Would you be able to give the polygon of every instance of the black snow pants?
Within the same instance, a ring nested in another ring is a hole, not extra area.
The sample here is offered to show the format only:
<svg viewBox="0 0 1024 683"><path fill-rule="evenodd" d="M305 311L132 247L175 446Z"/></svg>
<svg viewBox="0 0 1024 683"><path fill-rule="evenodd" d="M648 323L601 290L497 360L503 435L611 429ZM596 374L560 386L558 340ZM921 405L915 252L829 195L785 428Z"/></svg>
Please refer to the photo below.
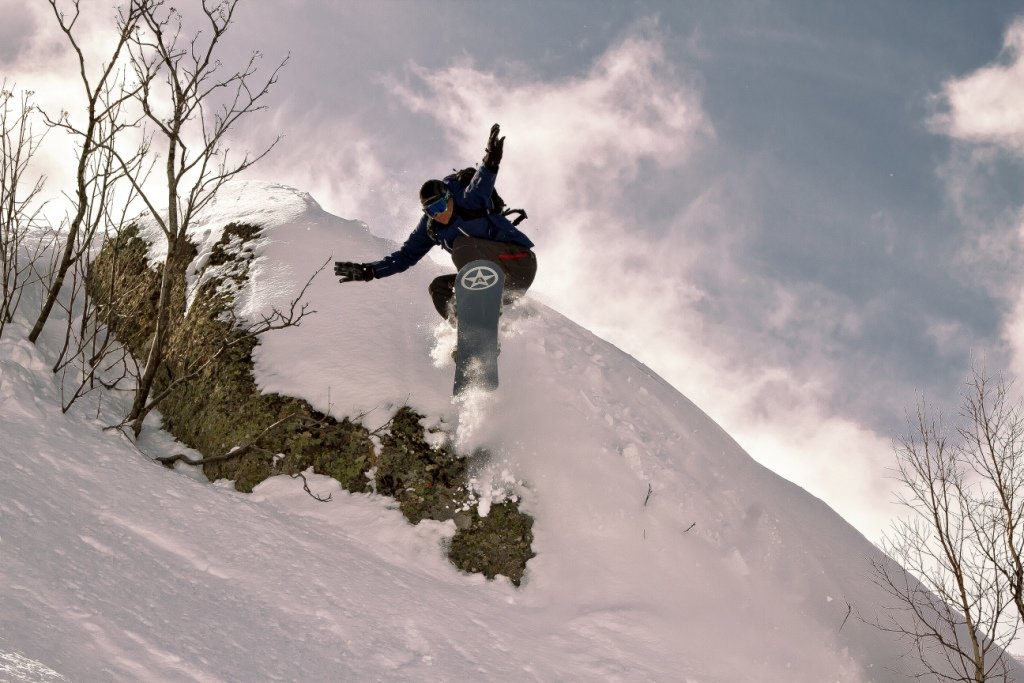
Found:
<svg viewBox="0 0 1024 683"><path fill-rule="evenodd" d="M523 294L531 285L536 274L537 266L536 255L529 249L518 245L476 238L463 235L456 239L453 246L452 257L455 267L460 270L466 264L479 259L485 259L499 264L505 273L504 302L509 303ZM457 273L435 278L428 288L435 307L439 314L454 324L454 292Z"/></svg>

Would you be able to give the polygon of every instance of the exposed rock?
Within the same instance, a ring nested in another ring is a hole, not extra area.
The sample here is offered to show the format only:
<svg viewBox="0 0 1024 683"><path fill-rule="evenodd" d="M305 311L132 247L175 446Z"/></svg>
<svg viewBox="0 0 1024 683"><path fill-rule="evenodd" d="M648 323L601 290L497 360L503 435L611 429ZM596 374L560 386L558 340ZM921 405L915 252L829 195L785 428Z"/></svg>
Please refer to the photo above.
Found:
<svg viewBox="0 0 1024 683"><path fill-rule="evenodd" d="M532 520L511 501L492 506L487 517L480 517L469 498L467 461L448 447L431 447L426 440L421 416L408 406L398 410L381 436L378 454L368 429L356 421L321 414L300 398L260 392L254 380L252 354L258 341L227 323L223 314L234 304L230 293L245 281L252 252L244 246L259 235L259 226L230 224L211 252L208 265L221 266L235 260L220 279L209 279L200 286L186 312L184 273L173 297L171 330L167 352L154 391L171 390L159 405L165 429L206 457L221 456L243 445L240 457L220 459L202 466L208 479L231 479L238 490L248 492L269 476L312 471L338 480L345 489L354 492L376 491L394 497L411 524L425 519L454 520L457 531L450 544L450 557L457 568L491 577L504 574L519 586L528 559L532 556ZM95 261L88 285L90 293L101 306L105 321L136 358L145 358L152 334L161 273L147 266L147 247L135 229L127 229L118 237L107 241ZM189 378L171 387L172 378Z"/></svg>

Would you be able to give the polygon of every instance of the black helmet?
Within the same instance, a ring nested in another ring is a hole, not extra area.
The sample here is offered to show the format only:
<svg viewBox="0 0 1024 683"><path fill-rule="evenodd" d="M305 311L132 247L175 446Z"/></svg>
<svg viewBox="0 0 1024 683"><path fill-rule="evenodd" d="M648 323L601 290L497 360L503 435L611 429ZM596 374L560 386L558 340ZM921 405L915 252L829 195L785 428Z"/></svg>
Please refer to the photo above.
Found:
<svg viewBox="0 0 1024 683"><path fill-rule="evenodd" d="M447 186L442 180L432 179L425 182L420 189L419 194L419 198L422 206L425 206L433 201L446 195L449 191Z"/></svg>

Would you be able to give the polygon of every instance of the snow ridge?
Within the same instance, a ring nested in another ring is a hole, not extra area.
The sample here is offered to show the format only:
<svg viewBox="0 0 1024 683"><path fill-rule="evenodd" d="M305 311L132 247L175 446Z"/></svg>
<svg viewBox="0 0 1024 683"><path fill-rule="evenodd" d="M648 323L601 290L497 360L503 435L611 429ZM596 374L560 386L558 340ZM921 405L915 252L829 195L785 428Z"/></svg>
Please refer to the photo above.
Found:
<svg viewBox="0 0 1024 683"><path fill-rule="evenodd" d="M208 681L469 680L867 683L905 680L912 671L904 646L849 614L854 609L867 620L884 614L884 600L871 580L869 561L882 559L876 548L820 501L756 463L707 415L643 365L531 297L503 315L500 391L462 403L451 403L450 330L434 321L425 286L444 268L430 261L385 281L340 285L330 276L317 276L308 292L313 315L297 327L270 334L254 355L260 388L295 395L336 416L362 414L371 428L408 403L466 453L485 448L492 457L474 472L480 514L504 496L515 496L534 518L535 552L521 588L460 573L445 560L442 545L454 532L453 522L408 525L390 500L370 494L346 494L333 480L311 476L310 485L333 502L317 504L286 476L265 481L249 496L201 481L184 466L173 473L151 462L123 438L99 430L115 399L62 415L43 349L23 343L16 327L0 343L0 586L0 675L16 680ZM239 299L240 312L251 316L295 294L324 259L371 260L395 246L370 234L363 223L330 216L305 193L272 183L234 182L199 221L201 262L225 221L264 225L264 237L253 249L250 289ZM152 426L139 446L151 457L183 448Z"/></svg>

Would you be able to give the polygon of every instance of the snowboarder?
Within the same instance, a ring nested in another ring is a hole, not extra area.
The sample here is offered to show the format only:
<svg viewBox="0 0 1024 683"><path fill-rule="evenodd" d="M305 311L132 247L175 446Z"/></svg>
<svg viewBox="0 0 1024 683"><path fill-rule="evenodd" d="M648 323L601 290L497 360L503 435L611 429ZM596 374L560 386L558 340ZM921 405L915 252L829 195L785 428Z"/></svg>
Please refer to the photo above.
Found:
<svg viewBox="0 0 1024 683"><path fill-rule="evenodd" d="M418 262L437 244L450 253L457 270L470 262L483 259L499 264L505 275L505 297L506 303L523 294L533 282L537 266L532 241L504 215L494 201L496 176L503 153L504 137L499 137L500 125L494 124L491 129L482 163L465 186L455 175L426 181L420 189L419 196L424 215L401 248L397 251L374 263L335 262L335 273L341 283L387 277L404 271ZM455 325L454 296L456 273L435 278L429 286L429 293L439 314Z"/></svg>

